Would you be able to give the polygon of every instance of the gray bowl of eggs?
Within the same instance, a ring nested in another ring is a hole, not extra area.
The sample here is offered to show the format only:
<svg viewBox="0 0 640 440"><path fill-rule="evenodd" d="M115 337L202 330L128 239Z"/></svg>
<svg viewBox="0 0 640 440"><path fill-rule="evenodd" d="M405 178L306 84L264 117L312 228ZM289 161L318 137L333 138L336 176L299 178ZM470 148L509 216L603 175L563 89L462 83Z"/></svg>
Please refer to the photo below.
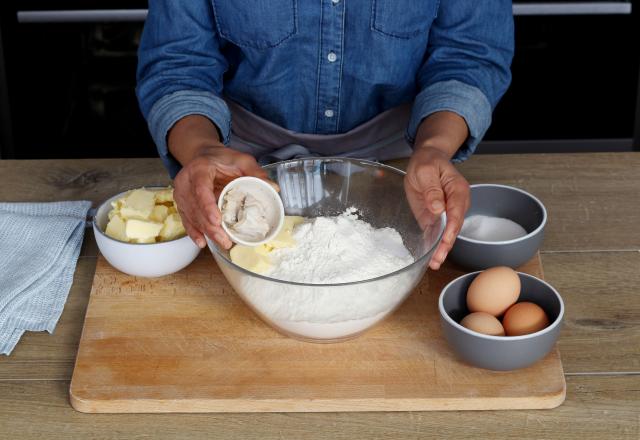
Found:
<svg viewBox="0 0 640 440"><path fill-rule="evenodd" d="M497 266L519 267L531 259L542 244L547 218L547 212L541 201L531 194L518 188L494 184L478 184L471 186L471 206L467 213L461 230L450 253L451 260L464 267L474 270L480 270Z"/></svg>
<svg viewBox="0 0 640 440"><path fill-rule="evenodd" d="M546 282L528 274L518 272L503 266L464 275L454 280L443 289L439 298L439 309L444 336L454 351L463 361L474 366L491 370L512 370L526 367L545 357L551 350L558 338L564 315L564 304L558 292Z"/></svg>

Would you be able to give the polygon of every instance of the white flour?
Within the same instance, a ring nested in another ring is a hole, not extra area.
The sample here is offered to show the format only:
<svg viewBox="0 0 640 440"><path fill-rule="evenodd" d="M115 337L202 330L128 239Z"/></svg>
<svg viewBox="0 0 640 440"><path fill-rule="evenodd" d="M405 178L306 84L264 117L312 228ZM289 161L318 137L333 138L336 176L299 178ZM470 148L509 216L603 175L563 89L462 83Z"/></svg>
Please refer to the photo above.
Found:
<svg viewBox="0 0 640 440"><path fill-rule="evenodd" d="M270 278L314 284L305 286L295 285L243 275L226 264L220 265L234 289L268 321L285 331L309 338L329 339L346 337L364 330L385 317L411 292L423 275L425 267L417 266L393 276L369 282L332 286L322 284L353 282L375 278L401 269L414 262L414 258L403 244L400 234L393 228L376 229L358 218L352 209L337 217L318 217L296 227L294 233L297 245L292 248L276 250L270 254L274 267L270 273L266 274Z"/></svg>
<svg viewBox="0 0 640 440"><path fill-rule="evenodd" d="M519 224L509 219L482 215L473 215L468 217L464 220L460 235L467 238L482 241L490 241L490 242L511 240L527 235L526 230Z"/></svg>
<svg viewBox="0 0 640 440"><path fill-rule="evenodd" d="M365 280L391 273L412 263L414 259L404 245L400 234L393 228L376 229L358 218L354 208L336 217L319 217L297 226L294 231L293 237L297 246L276 250L269 255L274 268L265 275L282 280L306 283L323 284L341 283Z"/></svg>

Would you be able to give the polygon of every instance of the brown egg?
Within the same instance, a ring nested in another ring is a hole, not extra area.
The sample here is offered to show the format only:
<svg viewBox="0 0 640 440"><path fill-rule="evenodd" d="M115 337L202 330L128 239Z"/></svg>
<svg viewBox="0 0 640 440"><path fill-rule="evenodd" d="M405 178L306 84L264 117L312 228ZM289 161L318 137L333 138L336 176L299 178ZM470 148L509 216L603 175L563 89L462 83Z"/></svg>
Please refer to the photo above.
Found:
<svg viewBox="0 0 640 440"><path fill-rule="evenodd" d="M504 336L505 334L504 328L498 319L492 315L484 312L474 312L463 318L460 324L465 327L476 332L494 336Z"/></svg>
<svg viewBox="0 0 640 440"><path fill-rule="evenodd" d="M497 317L501 315L511 306L516 302L520 294L521 284L518 274L512 269L508 267L494 267L481 272L472 282L468 290L466 299L468 309L472 312L485 312Z"/></svg>
<svg viewBox="0 0 640 440"><path fill-rule="evenodd" d="M535 304L530 302L522 302L514 305L508 309L503 318L503 325L507 336L515 336L524 335L536 332L543 329L549 325L548 317L542 308Z"/></svg>

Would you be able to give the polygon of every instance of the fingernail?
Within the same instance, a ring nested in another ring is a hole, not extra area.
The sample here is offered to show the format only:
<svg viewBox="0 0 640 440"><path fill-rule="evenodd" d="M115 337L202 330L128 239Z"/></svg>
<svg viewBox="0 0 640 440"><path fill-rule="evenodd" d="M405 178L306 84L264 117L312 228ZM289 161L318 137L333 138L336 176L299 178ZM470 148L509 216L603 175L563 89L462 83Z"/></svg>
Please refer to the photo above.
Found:
<svg viewBox="0 0 640 440"><path fill-rule="evenodd" d="M203 239L199 238L198 240L197 238L197 243L196 243L199 248L203 249L206 245L205 241Z"/></svg>
<svg viewBox="0 0 640 440"><path fill-rule="evenodd" d="M444 209L444 206L442 202L438 200L437 200L432 203L432 209L436 211L439 211Z"/></svg>

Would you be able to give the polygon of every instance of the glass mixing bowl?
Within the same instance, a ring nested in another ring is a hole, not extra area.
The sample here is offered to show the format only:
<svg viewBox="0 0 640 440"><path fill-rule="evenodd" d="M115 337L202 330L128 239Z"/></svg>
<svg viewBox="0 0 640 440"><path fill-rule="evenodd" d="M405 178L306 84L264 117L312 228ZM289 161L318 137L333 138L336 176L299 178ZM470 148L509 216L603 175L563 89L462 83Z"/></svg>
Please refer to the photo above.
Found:
<svg viewBox="0 0 640 440"><path fill-rule="evenodd" d="M278 183L286 214L308 217L335 216L352 207L357 208L359 216L376 228L393 227L400 233L405 245L415 258L415 262L399 270L376 278L353 282L334 284L312 284L283 281L250 272L234 264L227 252L208 240L209 247L216 261L229 283L250 308L272 327L289 336L313 342L334 342L354 337L378 323L393 312L409 295L424 275L431 257L442 236L445 224L445 216L436 216L426 222L422 219L422 228L417 222L407 201L404 189L404 172L392 167L364 160L340 158L309 158L276 163L265 167L270 179ZM289 307L294 300L305 307ZM341 310L337 317L335 309Z"/></svg>

